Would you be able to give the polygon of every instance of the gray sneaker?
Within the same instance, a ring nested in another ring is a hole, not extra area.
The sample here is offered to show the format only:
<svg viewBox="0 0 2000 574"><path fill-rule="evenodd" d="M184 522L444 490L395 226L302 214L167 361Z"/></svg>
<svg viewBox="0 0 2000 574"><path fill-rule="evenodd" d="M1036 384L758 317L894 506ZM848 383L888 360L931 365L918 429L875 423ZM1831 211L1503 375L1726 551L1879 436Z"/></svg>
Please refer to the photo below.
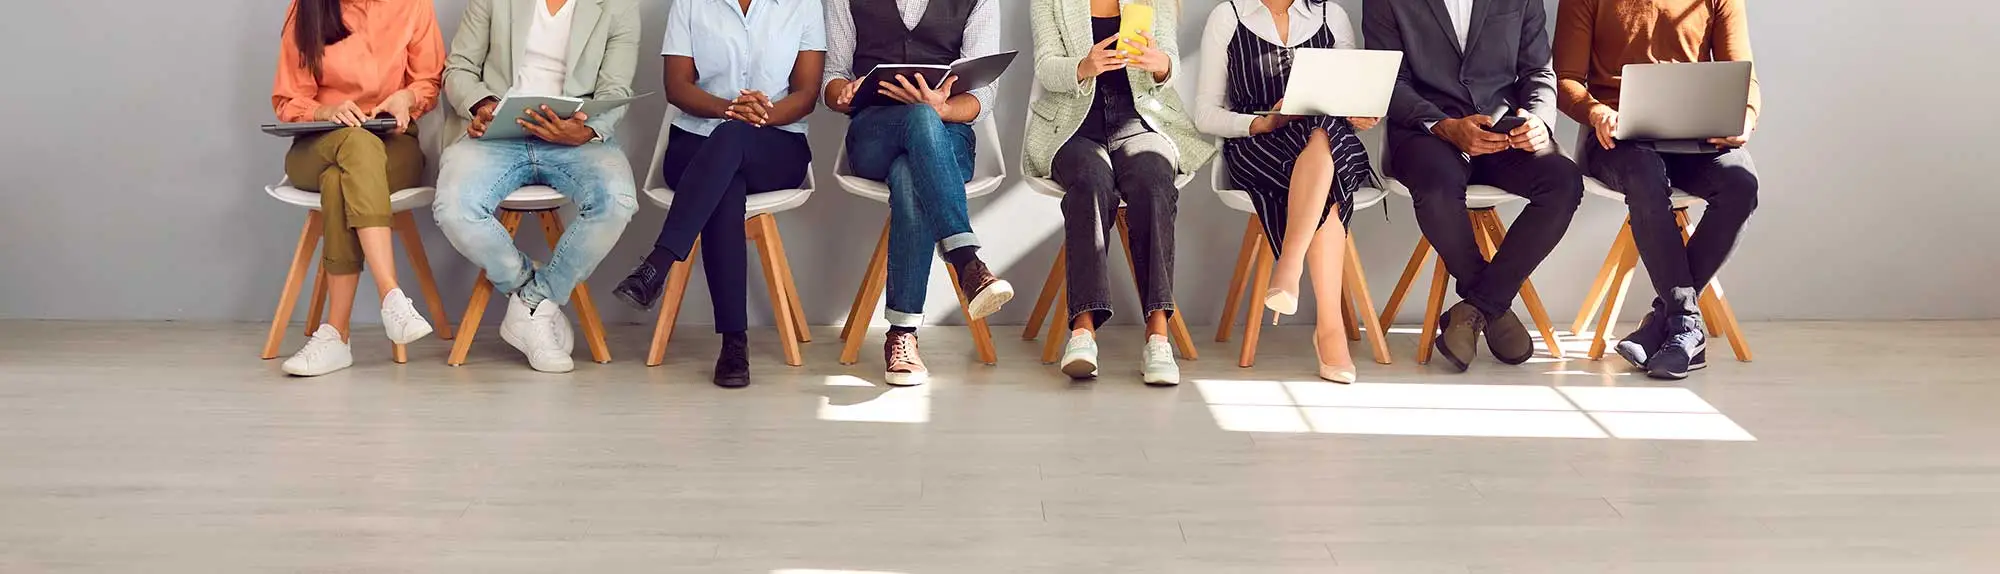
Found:
<svg viewBox="0 0 2000 574"><path fill-rule="evenodd" d="M1143 349L1142 356L1142 380L1146 385L1161 386L1174 386L1179 384L1180 374L1172 345L1166 336L1158 335L1150 335Z"/></svg>
<svg viewBox="0 0 2000 574"><path fill-rule="evenodd" d="M1070 335L1059 367L1063 373L1076 380L1094 379L1098 374L1098 348L1092 332L1087 330L1074 330Z"/></svg>

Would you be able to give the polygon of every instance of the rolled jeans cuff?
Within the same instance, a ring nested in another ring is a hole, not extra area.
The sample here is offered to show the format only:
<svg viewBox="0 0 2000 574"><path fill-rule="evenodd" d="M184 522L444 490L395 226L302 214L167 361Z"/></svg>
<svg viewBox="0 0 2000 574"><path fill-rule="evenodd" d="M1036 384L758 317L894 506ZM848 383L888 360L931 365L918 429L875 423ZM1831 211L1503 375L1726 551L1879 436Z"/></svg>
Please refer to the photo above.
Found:
<svg viewBox="0 0 2000 574"><path fill-rule="evenodd" d="M964 232L949 236L939 241L939 246L942 251L947 252L964 247L977 247L981 245L976 235L971 232Z"/></svg>
<svg viewBox="0 0 2000 574"><path fill-rule="evenodd" d="M907 313L898 311L891 309L885 309L884 315L889 324L894 327L917 328L923 325L923 313Z"/></svg>
<svg viewBox="0 0 2000 574"><path fill-rule="evenodd" d="M1144 311L1147 316L1154 312L1165 311L1170 317L1177 312L1177 306L1172 302L1166 302L1164 303L1155 303L1146 305Z"/></svg>
<svg viewBox="0 0 2000 574"><path fill-rule="evenodd" d="M1070 306L1068 318L1070 325L1074 325L1076 318L1088 314L1093 317L1093 325L1101 327L1115 315L1109 302L1101 302L1093 301Z"/></svg>

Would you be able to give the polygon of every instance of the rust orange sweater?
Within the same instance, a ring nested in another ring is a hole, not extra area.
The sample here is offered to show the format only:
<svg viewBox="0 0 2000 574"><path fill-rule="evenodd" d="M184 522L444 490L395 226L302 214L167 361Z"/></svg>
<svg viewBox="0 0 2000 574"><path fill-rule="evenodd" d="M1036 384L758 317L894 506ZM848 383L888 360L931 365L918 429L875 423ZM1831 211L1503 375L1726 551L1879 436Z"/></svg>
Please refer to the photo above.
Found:
<svg viewBox="0 0 2000 574"><path fill-rule="evenodd" d="M1744 0L1560 0L1554 37L1553 64L1559 80L1558 101L1561 110L1573 119L1588 125L1589 111L1598 103L1617 109L1623 65L1668 62L1751 61L1752 55ZM1758 84L1753 74L1748 107L1753 127L1761 104Z"/></svg>

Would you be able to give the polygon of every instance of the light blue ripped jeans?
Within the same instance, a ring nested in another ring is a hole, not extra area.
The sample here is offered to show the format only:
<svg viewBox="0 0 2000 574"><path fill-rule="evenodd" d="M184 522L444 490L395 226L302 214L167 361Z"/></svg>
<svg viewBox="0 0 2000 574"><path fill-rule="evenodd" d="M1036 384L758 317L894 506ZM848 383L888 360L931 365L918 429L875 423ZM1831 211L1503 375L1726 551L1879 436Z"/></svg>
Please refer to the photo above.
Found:
<svg viewBox="0 0 2000 574"><path fill-rule="evenodd" d="M468 137L446 148L441 157L437 196L433 206L434 219L457 250L484 271L499 292L520 295L531 304L547 298L565 306L574 288L589 276L611 250L637 209L635 180L624 152L611 141L572 147L531 139L485 141ZM577 207L577 216L571 221L548 262L537 270L495 216L501 202L518 189L533 185L549 186L565 196Z"/></svg>

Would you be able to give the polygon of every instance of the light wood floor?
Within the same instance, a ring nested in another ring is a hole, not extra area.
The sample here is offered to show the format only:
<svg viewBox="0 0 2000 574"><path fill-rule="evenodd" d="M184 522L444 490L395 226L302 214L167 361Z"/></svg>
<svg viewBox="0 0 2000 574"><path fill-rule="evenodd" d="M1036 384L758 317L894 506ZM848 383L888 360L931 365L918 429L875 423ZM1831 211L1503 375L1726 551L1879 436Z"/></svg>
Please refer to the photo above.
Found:
<svg viewBox="0 0 2000 574"><path fill-rule="evenodd" d="M1137 333L1117 328L1103 335L1108 378L1074 385L1034 360L1039 347L999 331L1000 366L973 365L963 328L927 329L926 350L938 380L929 388L891 391L877 385L879 329L858 367L839 367L837 333L820 330L802 368L783 367L769 331L754 332L756 386L725 392L705 382L716 339L697 326L682 329L663 368L643 369L644 326L613 329L613 365L582 364L572 376L536 375L488 328L465 368L442 365L449 344L431 339L412 346L410 365L394 366L379 335L363 327L357 368L315 380L288 379L257 358L260 325L0 322L0 572L677 572L698 573L1233 572L1554 573L1995 572L2000 538L2000 323L1748 324L1760 362L1740 365L1723 357L1683 385L1661 385L1609 363L1544 361L1512 368L1485 359L1462 376L1412 364L1413 335L1395 336L1395 366L1362 365L1363 385L1340 389L1312 382L1308 331L1286 326L1268 332L1258 369L1236 369L1230 348L1208 341L1179 389L1148 389L1136 383Z"/></svg>

